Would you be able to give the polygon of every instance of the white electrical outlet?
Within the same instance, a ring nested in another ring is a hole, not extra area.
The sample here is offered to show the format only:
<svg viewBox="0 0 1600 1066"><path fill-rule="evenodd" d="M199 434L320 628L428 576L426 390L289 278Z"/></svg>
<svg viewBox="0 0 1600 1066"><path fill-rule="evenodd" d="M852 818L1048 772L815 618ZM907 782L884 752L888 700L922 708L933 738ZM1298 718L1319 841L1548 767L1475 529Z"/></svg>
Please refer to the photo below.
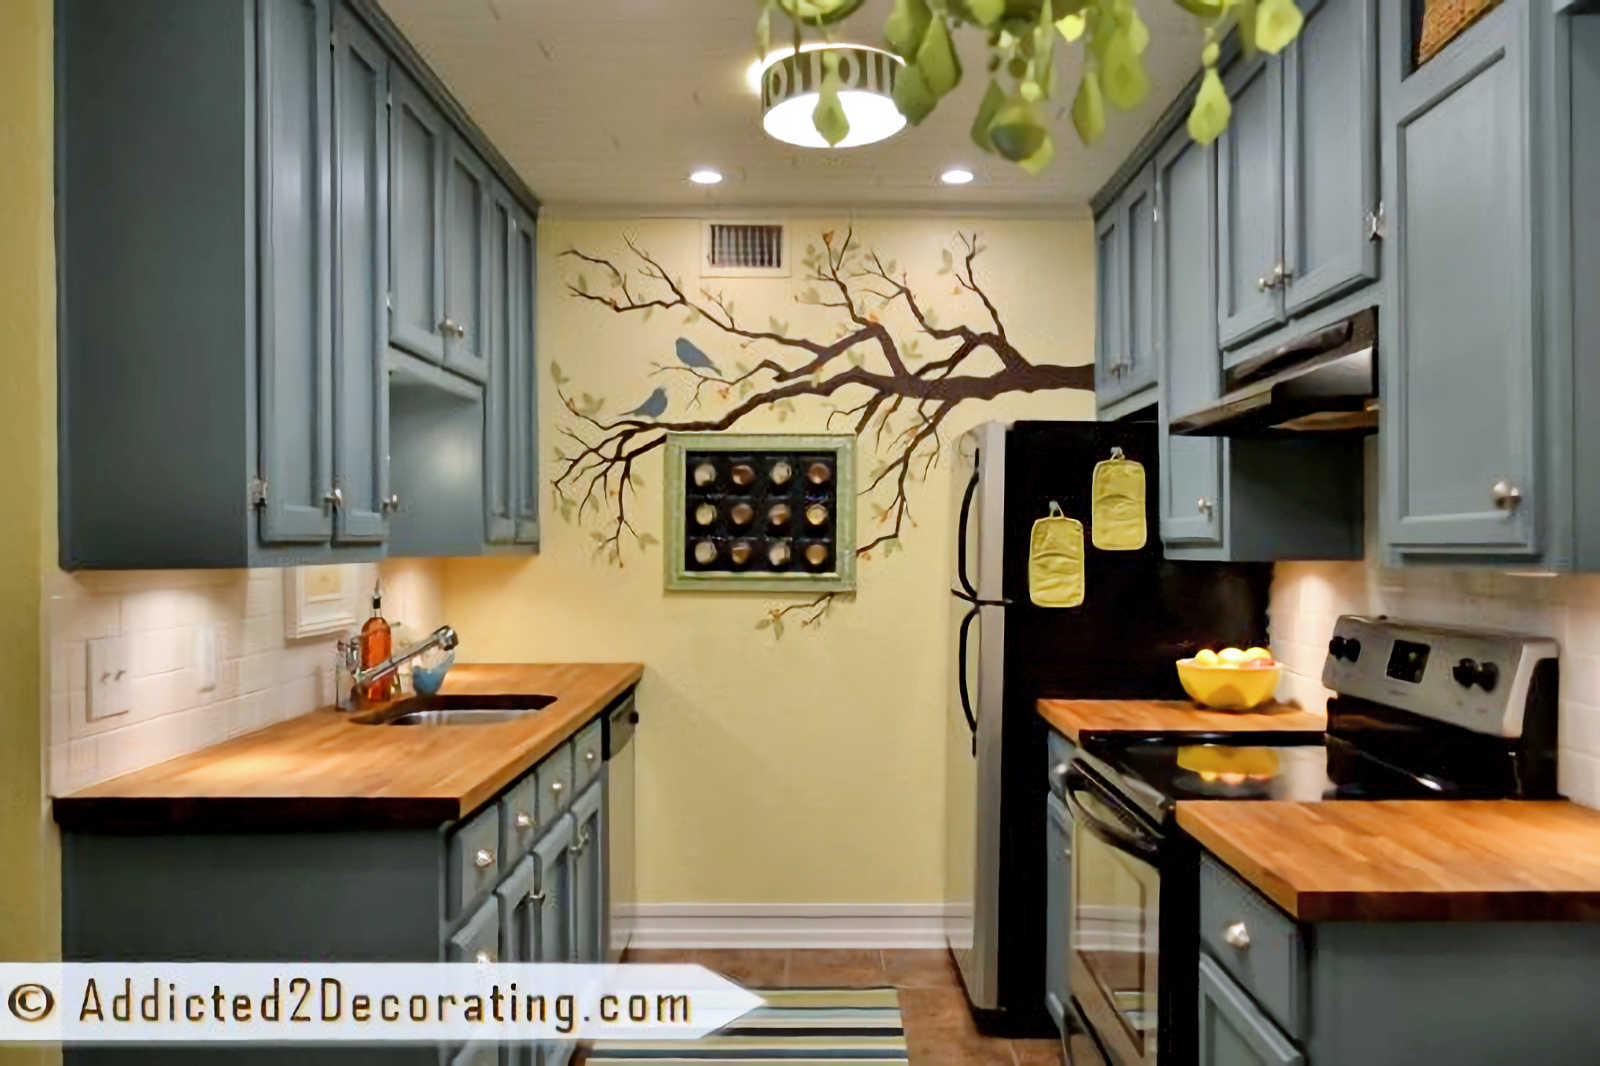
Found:
<svg viewBox="0 0 1600 1066"><path fill-rule="evenodd" d="M196 686L199 691L215 690L218 682L218 652L217 631L215 625L200 625L194 630L193 651L192 659L196 678Z"/></svg>
<svg viewBox="0 0 1600 1066"><path fill-rule="evenodd" d="M91 721L108 718L127 713L131 710L131 686L128 668L127 639L119 636L89 640L87 647L87 685L86 716Z"/></svg>

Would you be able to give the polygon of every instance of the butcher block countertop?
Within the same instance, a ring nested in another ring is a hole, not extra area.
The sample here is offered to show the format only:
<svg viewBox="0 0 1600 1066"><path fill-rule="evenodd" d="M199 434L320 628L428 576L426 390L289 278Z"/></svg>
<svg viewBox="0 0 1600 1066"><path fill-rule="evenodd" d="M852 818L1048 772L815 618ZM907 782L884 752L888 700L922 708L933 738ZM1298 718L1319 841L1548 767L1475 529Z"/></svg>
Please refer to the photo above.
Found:
<svg viewBox="0 0 1600 1066"><path fill-rule="evenodd" d="M1187 701L1043 699L1037 703L1038 713L1055 729L1077 743L1084 734L1125 732L1148 733L1189 731L1198 732L1324 732L1326 720L1320 715L1287 705L1273 703L1249 713L1209 711Z"/></svg>
<svg viewBox="0 0 1600 1066"><path fill-rule="evenodd" d="M1178 803L1177 822L1192 837L1289 914L1303 921L1600 921L1600 812L1562 801L1333 801L1317 803L1205 800Z"/></svg>
<svg viewBox="0 0 1600 1066"><path fill-rule="evenodd" d="M449 672L441 694L516 696L545 694L557 697L549 706L513 721L478 725L406 726L366 725L351 721L368 713L324 708L53 800L55 819L64 829L87 830L278 829L299 830L363 827L437 826L475 810L559 745L642 678L641 664L462 664Z"/></svg>

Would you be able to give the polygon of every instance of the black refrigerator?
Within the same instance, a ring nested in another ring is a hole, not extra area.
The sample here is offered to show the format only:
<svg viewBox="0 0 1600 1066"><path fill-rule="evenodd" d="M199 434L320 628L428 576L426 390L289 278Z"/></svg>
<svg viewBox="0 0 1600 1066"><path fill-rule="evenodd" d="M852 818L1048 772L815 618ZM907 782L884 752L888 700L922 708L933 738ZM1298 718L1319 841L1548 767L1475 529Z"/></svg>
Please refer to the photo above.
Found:
<svg viewBox="0 0 1600 1066"><path fill-rule="evenodd" d="M1184 698L1173 662L1204 647L1266 643L1270 565L1173 562L1164 559L1159 526L1160 467L1157 426L1149 423L990 422L959 438L951 502L958 532L950 582L951 674L948 685L946 768L945 938L956 959L970 1004L983 1027L996 1033L1045 1035L1054 1032L1044 1002L1046 875L1045 817L1047 728L1034 709L1038 698ZM1052 501L1084 525L1085 598L1077 608L1040 608L1029 602L1028 567L1032 523L1048 515ZM1139 551L1101 551L1092 546L1091 489L1095 464L1120 454L1145 468L1147 538Z"/></svg>

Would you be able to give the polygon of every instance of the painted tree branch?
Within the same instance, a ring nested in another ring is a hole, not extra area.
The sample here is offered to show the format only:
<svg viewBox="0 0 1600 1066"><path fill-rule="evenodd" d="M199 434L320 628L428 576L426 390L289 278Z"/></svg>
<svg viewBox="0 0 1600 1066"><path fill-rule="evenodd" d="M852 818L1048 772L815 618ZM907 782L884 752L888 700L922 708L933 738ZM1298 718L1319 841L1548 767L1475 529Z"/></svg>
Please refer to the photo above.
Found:
<svg viewBox="0 0 1600 1066"><path fill-rule="evenodd" d="M732 300L704 288L694 295L655 258L629 237L624 241L635 262L630 267L571 248L561 254L582 265L567 287L570 296L626 316L678 310L760 356L731 372L707 359L655 365L651 377L687 376L693 385L684 408L698 409L709 392L726 402L722 411L701 417L669 416L667 394L658 390L659 414L632 413L602 420L592 396L574 396L557 370L557 394L576 420L576 428L566 428L551 483L559 504L583 522L592 508L606 513L596 547L620 566L623 535L644 539L629 520L628 503L638 459L663 445L669 433L730 430L757 413L807 398L836 401L827 422L844 418L858 436L871 432L882 461L866 479L861 496L885 500L871 507L880 529L857 549L863 555L895 544L913 520L911 482L926 478L941 456L940 428L957 406L1013 394L1093 388L1093 366L1034 363L1012 344L996 305L977 276L975 265L985 249L975 235L960 234L962 255L945 254L945 272L983 308L984 326L942 325L914 292L909 274L875 252L861 249L852 231L823 233L821 246L808 248L804 281L812 284L796 300L839 312L839 335L828 341L793 335L773 316L764 330L739 319ZM902 344L879 315L899 305L909 314L913 337ZM941 354L925 358L918 350L915 335L950 346ZM808 626L820 620L831 600L825 596L804 607ZM583 265L600 270L605 289L591 287ZM777 625L794 605L771 617Z"/></svg>

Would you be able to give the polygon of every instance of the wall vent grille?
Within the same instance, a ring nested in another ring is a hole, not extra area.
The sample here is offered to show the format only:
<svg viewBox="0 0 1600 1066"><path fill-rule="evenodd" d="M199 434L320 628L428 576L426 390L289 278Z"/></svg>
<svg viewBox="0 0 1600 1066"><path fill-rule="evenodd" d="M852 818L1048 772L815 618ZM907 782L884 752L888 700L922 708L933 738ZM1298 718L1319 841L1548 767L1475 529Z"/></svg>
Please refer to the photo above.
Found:
<svg viewBox="0 0 1600 1066"><path fill-rule="evenodd" d="M787 249L786 228L782 224L746 222L708 222L704 224L701 269L702 277L785 277L790 275Z"/></svg>

